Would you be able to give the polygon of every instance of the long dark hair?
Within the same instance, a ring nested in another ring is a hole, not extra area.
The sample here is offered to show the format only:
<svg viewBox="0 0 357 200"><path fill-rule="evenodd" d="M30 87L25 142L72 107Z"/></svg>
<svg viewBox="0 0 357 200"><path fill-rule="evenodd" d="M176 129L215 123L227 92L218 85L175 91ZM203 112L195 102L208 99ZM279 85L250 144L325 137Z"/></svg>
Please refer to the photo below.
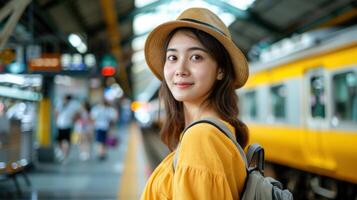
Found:
<svg viewBox="0 0 357 200"><path fill-rule="evenodd" d="M166 41L165 49L167 49L169 41L178 30L187 31L193 33L214 59L217 62L218 66L222 71L224 75L223 79L216 81L209 95L204 103L208 106L212 106L221 118L231 124L235 129L237 141L243 148L247 145L248 139L248 128L243 122L238 119L239 110L237 105L238 101L238 98L235 92L234 79L235 81L235 74L233 70L233 65L227 51L219 41L210 35L197 29L191 28L178 28L170 33ZM165 121L161 130L161 139L168 147L172 151L175 149L179 141L180 133L184 130L185 126L183 103L176 100L175 99L169 89L165 80L163 80L160 90L159 96L164 102L166 114Z"/></svg>

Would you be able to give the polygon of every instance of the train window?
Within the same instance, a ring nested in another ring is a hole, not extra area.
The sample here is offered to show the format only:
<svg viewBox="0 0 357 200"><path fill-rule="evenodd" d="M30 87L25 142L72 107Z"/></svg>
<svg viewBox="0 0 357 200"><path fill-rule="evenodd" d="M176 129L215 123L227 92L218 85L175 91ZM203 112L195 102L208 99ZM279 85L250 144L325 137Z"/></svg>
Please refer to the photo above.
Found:
<svg viewBox="0 0 357 200"><path fill-rule="evenodd" d="M271 87L270 91L271 95L271 99L272 113L275 119L276 118L285 118L286 116L286 108L285 110L286 102L286 87L283 85L276 85L278 86Z"/></svg>
<svg viewBox="0 0 357 200"><path fill-rule="evenodd" d="M333 76L333 90L334 96L333 94L334 108L334 117L340 120L347 121L352 121L357 122L357 72L349 71Z"/></svg>
<svg viewBox="0 0 357 200"><path fill-rule="evenodd" d="M252 119L256 119L257 117L257 106L256 91L249 91L244 94L244 102L243 111L244 115L245 115Z"/></svg>
<svg viewBox="0 0 357 200"><path fill-rule="evenodd" d="M311 116L314 118L325 118L325 92L324 81L324 77L320 75L315 75L317 76L312 76L310 79L310 94L311 92L310 98L311 96L310 100Z"/></svg>

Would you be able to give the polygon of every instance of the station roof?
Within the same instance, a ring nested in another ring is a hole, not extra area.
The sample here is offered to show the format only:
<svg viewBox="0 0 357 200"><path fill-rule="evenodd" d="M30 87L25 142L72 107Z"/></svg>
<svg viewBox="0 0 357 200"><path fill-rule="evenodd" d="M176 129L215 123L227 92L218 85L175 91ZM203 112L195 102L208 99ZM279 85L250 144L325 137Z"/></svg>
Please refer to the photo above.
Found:
<svg viewBox="0 0 357 200"><path fill-rule="evenodd" d="M137 25L135 21L136 17L165 11L176 14L180 13L184 7L174 6L180 4L199 6L203 5L216 7L218 13L224 14L229 13L233 18L228 24L235 42L243 51L249 59L254 59L261 49L273 43L291 35L326 26L356 24L357 15L357 0L255 0L250 0L250 5L246 8L240 8L234 3L242 1L228 0L214 0L196 1L174 0L146 0L140 4L134 0L32 0L24 12L19 22L21 26L16 28L10 40L24 43L28 42L37 43L47 50L59 50L63 52L77 52L68 42L68 34L75 33L80 35L87 44L88 51L98 56L114 50L119 50L121 65L130 70L133 65L132 56L141 49L133 48L132 42L139 38L144 38L150 29L140 32L135 31ZM4 7L9 1L0 0L0 7ZM156 25L148 20L146 26L151 23ZM145 20L140 23L144 27ZM170 20L177 16L165 19Z"/></svg>

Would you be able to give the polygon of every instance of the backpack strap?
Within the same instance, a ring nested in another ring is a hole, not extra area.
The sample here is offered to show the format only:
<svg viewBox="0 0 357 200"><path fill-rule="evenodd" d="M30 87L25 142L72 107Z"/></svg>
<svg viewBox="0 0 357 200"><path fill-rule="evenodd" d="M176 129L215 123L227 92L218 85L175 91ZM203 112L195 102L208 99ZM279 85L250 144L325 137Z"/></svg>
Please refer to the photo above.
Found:
<svg viewBox="0 0 357 200"><path fill-rule="evenodd" d="M248 163L247 158L242 148L239 144L235 139L233 135L229 129L224 123L219 120L212 118L203 118L205 119L198 120L193 122L188 126L184 129L183 134L191 127L197 124L202 123L208 123L212 125L217 128L229 138L235 145L238 149L245 164L246 169L247 171L249 166ZM174 172L175 170L179 153L179 149L180 145L178 145L176 149L175 156L174 154L173 166Z"/></svg>
<svg viewBox="0 0 357 200"><path fill-rule="evenodd" d="M256 144L252 144L248 147L247 154L247 159L249 166L248 170L249 169L251 171L257 169L259 170L262 175L264 175L264 151L263 147L258 144L254 143ZM250 165L255 164L252 166Z"/></svg>

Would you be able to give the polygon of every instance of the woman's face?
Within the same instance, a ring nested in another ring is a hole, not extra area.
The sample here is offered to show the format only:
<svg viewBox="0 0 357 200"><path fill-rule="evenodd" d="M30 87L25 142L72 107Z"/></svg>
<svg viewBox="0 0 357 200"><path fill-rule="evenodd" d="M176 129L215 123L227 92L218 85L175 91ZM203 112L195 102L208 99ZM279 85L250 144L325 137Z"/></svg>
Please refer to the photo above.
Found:
<svg viewBox="0 0 357 200"><path fill-rule="evenodd" d="M202 45L193 33L186 31L179 31L174 34L169 43L166 53L166 58L164 68L164 78L172 94L177 101L181 101L185 103L192 103L199 105L207 98L216 80L220 78L221 76L218 69L217 63L208 52L206 48Z"/></svg>

